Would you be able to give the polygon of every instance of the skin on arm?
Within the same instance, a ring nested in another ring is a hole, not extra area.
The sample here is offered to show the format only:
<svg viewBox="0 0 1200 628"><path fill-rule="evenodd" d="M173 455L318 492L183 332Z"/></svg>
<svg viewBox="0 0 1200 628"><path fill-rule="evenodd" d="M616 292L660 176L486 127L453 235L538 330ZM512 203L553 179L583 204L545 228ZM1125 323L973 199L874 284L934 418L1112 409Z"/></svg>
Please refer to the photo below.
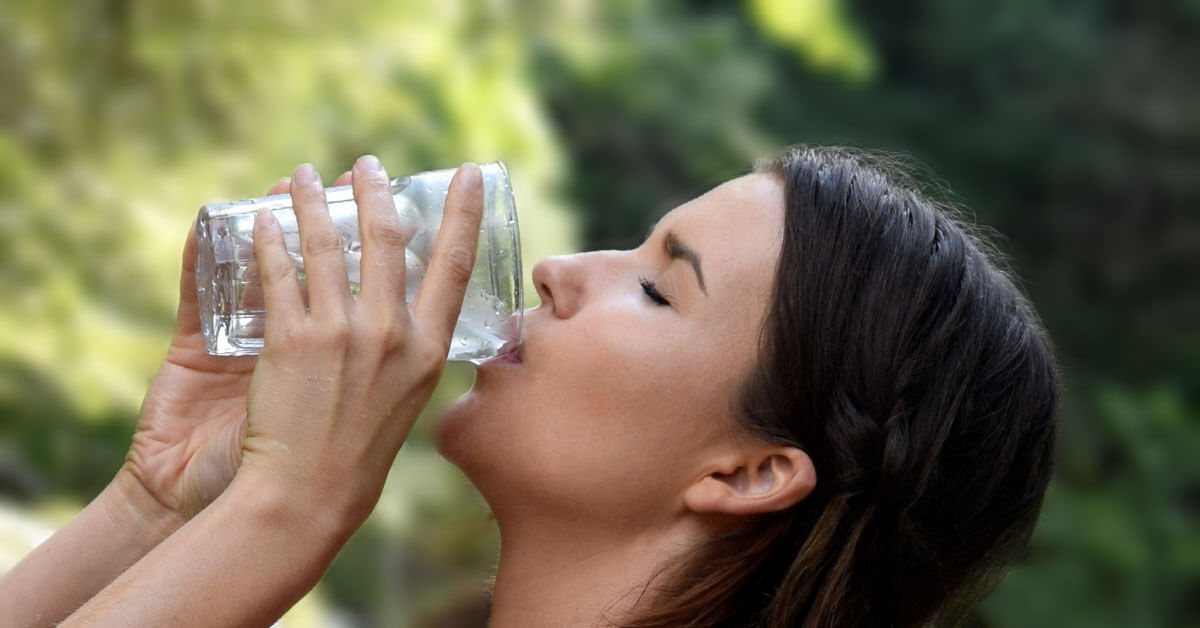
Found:
<svg viewBox="0 0 1200 628"><path fill-rule="evenodd" d="M240 463L242 437L245 430L246 398L255 358L218 358L205 354L196 305L194 228L189 227L183 254L177 322L170 349L143 402L134 439L125 462L108 486L65 526L34 549L0 579L0 624L7 626L47 626L60 622L110 583L225 490ZM287 193L291 180L285 177L269 189L268 194ZM338 186L351 183L350 172L338 178Z"/></svg>
<svg viewBox="0 0 1200 628"><path fill-rule="evenodd" d="M120 473L96 498L65 526L26 555L22 561L0 579L0 608L6 616L0 624L25 627L54 625L75 610L182 525L183 521L133 485L133 478Z"/></svg>
<svg viewBox="0 0 1200 628"><path fill-rule="evenodd" d="M215 501L128 570L62 625L266 626L317 583L332 558L375 505L390 465L440 375L473 261L482 206L481 180L477 166L462 167L451 185L444 218L428 272L411 309L404 303L404 231L394 210L387 178L374 158L361 158L353 171L363 245L361 292L356 300L350 296L341 251L314 172L302 165L291 184L308 278L311 305L307 313L277 222L265 212L255 224L255 243L267 308L266 340L250 386L247 426L241 464L232 483Z"/></svg>

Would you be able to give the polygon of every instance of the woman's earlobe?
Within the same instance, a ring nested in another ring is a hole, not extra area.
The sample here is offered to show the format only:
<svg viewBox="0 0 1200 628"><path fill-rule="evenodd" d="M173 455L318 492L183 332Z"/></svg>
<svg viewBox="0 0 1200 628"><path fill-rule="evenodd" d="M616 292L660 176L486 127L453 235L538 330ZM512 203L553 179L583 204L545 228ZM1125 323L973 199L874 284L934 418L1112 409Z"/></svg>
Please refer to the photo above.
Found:
<svg viewBox="0 0 1200 628"><path fill-rule="evenodd" d="M684 494L685 505L693 512L751 515L784 510L806 498L816 485L816 471L807 453L795 447L771 447L747 454L736 463L714 470L687 488Z"/></svg>

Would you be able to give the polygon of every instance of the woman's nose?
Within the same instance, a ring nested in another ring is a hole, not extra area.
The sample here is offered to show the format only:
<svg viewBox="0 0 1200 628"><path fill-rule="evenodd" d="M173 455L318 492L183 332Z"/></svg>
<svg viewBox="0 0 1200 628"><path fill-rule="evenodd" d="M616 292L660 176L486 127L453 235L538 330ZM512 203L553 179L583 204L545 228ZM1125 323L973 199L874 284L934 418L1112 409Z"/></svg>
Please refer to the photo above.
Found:
<svg viewBox="0 0 1200 628"><path fill-rule="evenodd" d="M543 307L550 307L554 315L559 318L570 318L579 310L583 299L584 277L580 255L549 256L535 264L532 273L532 278Z"/></svg>

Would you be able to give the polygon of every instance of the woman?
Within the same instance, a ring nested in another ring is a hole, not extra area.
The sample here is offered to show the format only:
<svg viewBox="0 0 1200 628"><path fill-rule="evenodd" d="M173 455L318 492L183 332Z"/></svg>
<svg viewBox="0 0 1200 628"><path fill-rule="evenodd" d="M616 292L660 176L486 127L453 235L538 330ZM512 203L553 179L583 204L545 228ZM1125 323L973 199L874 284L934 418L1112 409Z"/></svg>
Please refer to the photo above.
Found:
<svg viewBox="0 0 1200 628"><path fill-rule="evenodd" d="M440 419L438 449L466 472L493 508L503 539L490 616L491 626L811 626L956 624L995 580L1028 539L1050 475L1057 386L1052 352L1036 317L1012 282L960 224L868 159L843 150L797 147L667 214L640 248L545 259L532 272L543 305L527 314L524 345L479 367L474 387ZM127 462L109 487L73 521L5 577L0 595L22 626L70 617L64 625L265 625L309 589L376 502L387 470L439 375L472 260L480 207L479 170L467 165L455 177L430 272L411 307L403 306L403 237L378 160L364 156L351 174L364 232L362 292L352 299L317 175L305 164L287 184L295 201L309 281L310 311L305 308L276 224L264 213L254 232L268 312L265 350L256 358L218 359L204 355L195 313L191 239L185 250L178 329L171 349L147 396Z"/></svg>

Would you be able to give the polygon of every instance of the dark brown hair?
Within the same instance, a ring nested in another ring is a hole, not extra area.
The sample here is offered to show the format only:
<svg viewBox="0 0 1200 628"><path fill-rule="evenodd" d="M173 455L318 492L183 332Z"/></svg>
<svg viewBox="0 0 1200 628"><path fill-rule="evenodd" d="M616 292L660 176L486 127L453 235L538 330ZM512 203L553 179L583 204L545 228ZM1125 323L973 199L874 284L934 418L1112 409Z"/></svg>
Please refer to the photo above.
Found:
<svg viewBox="0 0 1200 628"><path fill-rule="evenodd" d="M785 225L771 301L762 331L759 361L744 385L739 407L744 429L766 441L799 446L814 460L818 478L815 492L789 510L760 517L698 549L658 591L652 609L626 626L888 626L957 625L1023 549L1035 522L1051 472L1058 379L1051 347L1033 310L994 256L954 215L924 198L910 179L892 172L879 159L845 149L793 147L778 158L758 164L758 171L778 176L785 186Z"/></svg>

